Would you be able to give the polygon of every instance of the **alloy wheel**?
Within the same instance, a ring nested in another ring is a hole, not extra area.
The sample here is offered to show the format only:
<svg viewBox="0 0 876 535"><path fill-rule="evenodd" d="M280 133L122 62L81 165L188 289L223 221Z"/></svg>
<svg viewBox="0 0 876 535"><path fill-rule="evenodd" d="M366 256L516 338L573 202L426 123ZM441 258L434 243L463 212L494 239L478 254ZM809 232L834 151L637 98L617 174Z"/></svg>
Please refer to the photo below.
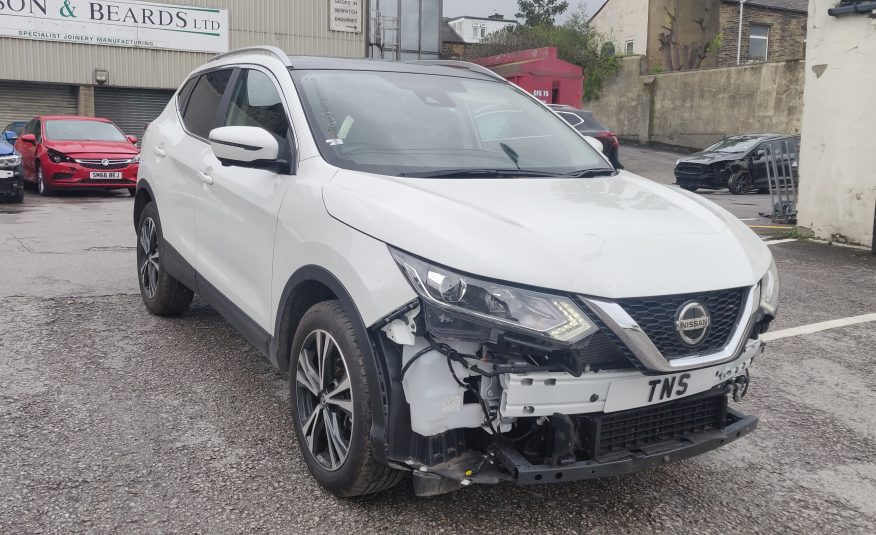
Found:
<svg viewBox="0 0 876 535"><path fill-rule="evenodd" d="M349 453L354 415L351 379L343 353L331 334L323 330L315 330L307 336L299 353L296 374L296 396L298 419L308 450L322 467L329 471L335 471L343 465Z"/></svg>
<svg viewBox="0 0 876 535"><path fill-rule="evenodd" d="M158 285L159 265L159 255L156 224L152 218L146 218L143 222L140 231L140 249L138 257L140 263L139 268L139 275L142 286L147 298L152 299L156 294Z"/></svg>
<svg viewBox="0 0 876 535"><path fill-rule="evenodd" d="M41 196L45 194L45 189L44 176L41 167L37 167L37 182L38 192Z"/></svg>

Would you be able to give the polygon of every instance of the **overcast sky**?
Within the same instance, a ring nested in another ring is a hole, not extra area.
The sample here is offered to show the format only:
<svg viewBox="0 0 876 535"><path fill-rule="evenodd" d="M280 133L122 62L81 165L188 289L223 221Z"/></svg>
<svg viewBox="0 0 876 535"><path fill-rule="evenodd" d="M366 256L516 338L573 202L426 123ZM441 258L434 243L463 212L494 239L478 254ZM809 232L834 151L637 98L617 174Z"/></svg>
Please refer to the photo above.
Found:
<svg viewBox="0 0 876 535"><path fill-rule="evenodd" d="M454 17L466 15L477 16L488 16L497 12L504 15L507 18L513 18L518 11L517 0L443 0L444 11L443 15L446 17ZM595 11L605 0L569 0L569 7L567 14L577 10L579 5L584 5L591 16Z"/></svg>

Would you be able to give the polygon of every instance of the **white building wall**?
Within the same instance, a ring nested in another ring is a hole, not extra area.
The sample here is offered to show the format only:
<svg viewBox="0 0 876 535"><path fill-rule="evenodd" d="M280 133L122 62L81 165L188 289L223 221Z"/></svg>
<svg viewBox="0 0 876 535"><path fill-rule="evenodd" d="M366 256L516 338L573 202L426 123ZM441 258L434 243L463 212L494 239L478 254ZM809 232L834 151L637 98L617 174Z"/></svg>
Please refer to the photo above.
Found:
<svg viewBox="0 0 876 535"><path fill-rule="evenodd" d="M617 53L627 53L626 44L629 40L633 42L632 54L645 55L647 51L647 40L649 4L649 0L608 0L601 10L590 20L591 27L595 29L615 44Z"/></svg>
<svg viewBox="0 0 876 535"><path fill-rule="evenodd" d="M109 71L110 85L126 87L175 89L188 73L215 54L168 50L157 50L29 40L1 37L0 46L4 59L0 64L0 80L8 80L88 85L94 83L94 69L98 68ZM230 49L259 45L276 46L293 55L314 55L352 57L363 57L365 53L365 33L338 32L329 30L329 0L156 0L161 3L229 10Z"/></svg>
<svg viewBox="0 0 876 535"><path fill-rule="evenodd" d="M466 43L480 43L483 39L480 34L480 28L484 27L484 36L488 36L493 33L500 31L508 27L517 25L516 21L500 20L486 20L478 18L463 17L449 21L450 26L455 30ZM475 25L477 25L478 31L476 36L474 31Z"/></svg>
<svg viewBox="0 0 876 535"><path fill-rule="evenodd" d="M872 103L876 81L876 20L863 15L828 16L828 10L838 3L834 0L810 0L809 10L802 128L798 224L813 231L818 237L869 245L873 242L874 211L876 207L876 151L874 147L874 131L876 127L876 108Z"/></svg>

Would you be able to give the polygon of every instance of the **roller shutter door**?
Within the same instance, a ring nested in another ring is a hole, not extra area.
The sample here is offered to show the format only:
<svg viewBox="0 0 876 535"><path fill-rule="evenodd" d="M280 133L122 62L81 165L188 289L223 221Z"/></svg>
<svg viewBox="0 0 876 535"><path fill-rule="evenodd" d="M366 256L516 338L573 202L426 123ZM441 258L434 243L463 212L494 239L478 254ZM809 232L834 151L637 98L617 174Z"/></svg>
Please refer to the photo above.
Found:
<svg viewBox="0 0 876 535"><path fill-rule="evenodd" d="M29 120L38 115L77 115L77 88L73 86L0 81L0 129L12 121Z"/></svg>
<svg viewBox="0 0 876 535"><path fill-rule="evenodd" d="M95 87L95 116L111 119L125 134L142 137L146 124L157 118L162 112L173 95L175 91L116 88Z"/></svg>

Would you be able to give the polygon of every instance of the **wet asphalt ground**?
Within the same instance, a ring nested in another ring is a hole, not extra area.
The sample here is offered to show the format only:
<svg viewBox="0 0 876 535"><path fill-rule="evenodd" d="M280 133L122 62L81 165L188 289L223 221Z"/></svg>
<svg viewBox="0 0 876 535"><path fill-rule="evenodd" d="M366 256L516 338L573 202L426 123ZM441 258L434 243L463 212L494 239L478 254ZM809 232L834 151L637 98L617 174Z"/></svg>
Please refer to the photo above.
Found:
<svg viewBox="0 0 876 535"><path fill-rule="evenodd" d="M352 500L336 499L310 480L292 434L286 381L205 303L197 298L189 314L177 319L154 318L141 306L136 288L131 198L121 194L75 195L44 199L30 193L23 205L0 205L0 533L348 533L874 533L876 523L876 322L864 323L775 340L753 367L751 392L738 409L761 416L759 429L748 437L697 458L642 473L593 481L534 487L471 487L453 494L428 499L414 498L409 481L383 494ZM876 312L876 258L862 251L799 241L772 245L783 279L782 309L772 331Z"/></svg>

